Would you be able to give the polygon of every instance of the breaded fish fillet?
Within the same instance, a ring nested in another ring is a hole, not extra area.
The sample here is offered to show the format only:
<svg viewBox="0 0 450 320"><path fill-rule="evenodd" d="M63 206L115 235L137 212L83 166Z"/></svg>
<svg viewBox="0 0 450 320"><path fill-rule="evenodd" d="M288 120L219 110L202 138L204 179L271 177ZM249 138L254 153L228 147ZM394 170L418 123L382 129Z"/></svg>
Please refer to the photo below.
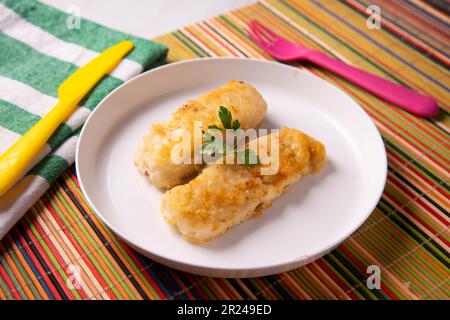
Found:
<svg viewBox="0 0 450 320"><path fill-rule="evenodd" d="M265 208L269 207L275 199L288 190L289 186L299 180L302 176L320 171L325 162L325 149L322 143L295 129L283 128L279 133L279 166L275 174L269 175L262 175L260 170L264 165L247 166L240 164L219 164L215 163L207 167L194 179L187 184L175 187L163 195L161 210L167 222L176 226L184 238L195 243L202 243L213 239L226 231L230 228L260 213ZM253 142L252 150L258 150ZM269 146L268 155L272 152Z"/></svg>
<svg viewBox="0 0 450 320"><path fill-rule="evenodd" d="M193 136L194 126L194 121L201 121L206 129L210 125L220 125L218 114L219 107L224 106L231 112L234 119L238 119L243 129L254 128L258 126L266 114L267 104L257 90L249 84L239 81L232 80L225 85L202 96L195 100L188 101L173 114L171 120L166 123L157 123L152 125L148 134L144 137L135 157L135 163L141 174L147 175L152 183L160 189L168 189L185 182L185 179L200 170L202 166L197 164L175 164L171 159L171 150L177 143L170 139L172 132L179 129L185 130ZM192 151L196 147L192 139Z"/></svg>

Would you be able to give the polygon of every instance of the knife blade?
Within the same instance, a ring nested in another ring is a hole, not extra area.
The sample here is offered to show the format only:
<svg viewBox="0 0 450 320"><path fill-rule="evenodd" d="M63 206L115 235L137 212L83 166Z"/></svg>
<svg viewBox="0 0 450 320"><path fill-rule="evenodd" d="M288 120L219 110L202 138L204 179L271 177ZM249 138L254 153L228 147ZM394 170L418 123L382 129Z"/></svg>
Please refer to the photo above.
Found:
<svg viewBox="0 0 450 320"><path fill-rule="evenodd" d="M13 145L0 156L0 197L4 195L28 170L44 147L48 140L58 127L62 123L70 116L77 107L82 98L89 93L102 78L116 67L126 54L130 52L134 46L132 42L127 40L119 43L107 49L85 65L80 68L65 80L58 89L59 102L54 108L43 117Z"/></svg>

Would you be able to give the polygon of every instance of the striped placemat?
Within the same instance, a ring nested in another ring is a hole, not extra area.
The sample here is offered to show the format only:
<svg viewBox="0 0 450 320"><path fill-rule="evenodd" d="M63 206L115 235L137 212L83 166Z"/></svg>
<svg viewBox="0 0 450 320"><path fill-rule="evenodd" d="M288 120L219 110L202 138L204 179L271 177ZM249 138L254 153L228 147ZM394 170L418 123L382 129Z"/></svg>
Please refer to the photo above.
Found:
<svg viewBox="0 0 450 320"><path fill-rule="evenodd" d="M62 176L0 243L0 299L202 299L227 299L231 298L274 299L450 299L449 268L449 147L449 84L450 38L449 17L433 2L410 0L375 1L361 0L329 1L271 1L261 2L179 30L155 40L170 47L169 60L174 61L196 57L219 56L240 56L271 59L248 39L244 30L245 23L255 17L288 39L299 42L369 71L434 96L445 112L433 119L417 118L380 100L327 72L308 65L308 70L340 87L353 96L370 115L381 132L387 148L389 168L387 184L382 199L367 222L338 248L315 262L293 271L273 276L248 279L219 279L197 276L167 268L136 253L116 237L96 217L83 198L74 171L70 170ZM375 4L381 9L381 29L368 29L366 7ZM369 289L366 285L368 266L378 266L381 271L380 289Z"/></svg>

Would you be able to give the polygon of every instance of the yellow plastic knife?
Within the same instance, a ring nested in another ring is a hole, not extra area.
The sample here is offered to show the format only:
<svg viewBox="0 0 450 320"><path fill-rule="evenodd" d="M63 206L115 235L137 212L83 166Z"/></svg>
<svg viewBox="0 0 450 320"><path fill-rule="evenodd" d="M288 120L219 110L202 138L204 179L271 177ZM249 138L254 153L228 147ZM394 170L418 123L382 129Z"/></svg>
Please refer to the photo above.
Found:
<svg viewBox="0 0 450 320"><path fill-rule="evenodd" d="M106 50L84 66L79 69L63 82L58 89L58 94L59 100L58 104L26 133L12 146L0 156L0 198L24 175L43 148L48 140L62 122L63 123L76 108L83 97L107 74L111 72L128 52L133 49L134 45L131 41L123 41Z"/></svg>

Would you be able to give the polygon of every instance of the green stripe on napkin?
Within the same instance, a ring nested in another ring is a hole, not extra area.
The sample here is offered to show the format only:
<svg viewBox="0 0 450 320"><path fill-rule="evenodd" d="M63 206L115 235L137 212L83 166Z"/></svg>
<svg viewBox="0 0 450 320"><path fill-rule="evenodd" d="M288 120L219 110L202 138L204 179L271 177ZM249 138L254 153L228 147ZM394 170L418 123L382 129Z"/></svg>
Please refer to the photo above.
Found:
<svg viewBox="0 0 450 320"><path fill-rule="evenodd" d="M68 14L33 0L1 0L0 7L0 154L5 151L46 113L57 103L57 89L62 82L81 66L104 50L123 40L132 40L135 46L133 50L110 75L105 76L81 103L81 107L61 125L48 142L48 153L27 175L36 180L8 207L0 208L0 239L9 229L46 190L51 183L73 163L80 127L90 113L105 96L124 82L145 70L164 63L168 48L162 45L113 30L84 19L80 20L80 29L71 29L67 27Z"/></svg>
<svg viewBox="0 0 450 320"><path fill-rule="evenodd" d="M135 61L145 67L149 67L159 59L158 54L165 55L167 49L161 45L127 34L118 31L114 31L91 21L82 19L80 30L76 29L70 30L66 28L67 20L68 15L54 8L36 1L28 0L3 0L4 4L26 20L59 38L67 42L74 43L95 51L100 52L105 50L118 42L125 40L130 40L134 42L136 49L129 54L128 59Z"/></svg>
<svg viewBox="0 0 450 320"><path fill-rule="evenodd" d="M48 56L37 51L18 40L10 37L0 32L0 74L9 78L23 82L37 89L43 93L57 98L57 90L61 83L77 70L78 67L70 63ZM92 110L106 95L119 85L124 82L111 76L105 76L97 85L88 96L83 105Z"/></svg>
<svg viewBox="0 0 450 320"><path fill-rule="evenodd" d="M52 183L58 178L60 174L66 170L70 166L67 160L60 156L56 155L49 155L31 170L29 174L32 175L38 175L44 178L47 182Z"/></svg>
<svg viewBox="0 0 450 320"><path fill-rule="evenodd" d="M18 107L6 101L0 99L0 126L21 135L25 134L31 127L39 121L41 117L40 117ZM53 149L62 143L68 136L72 134L72 128L66 124L62 124L52 136L48 142L49 146Z"/></svg>

